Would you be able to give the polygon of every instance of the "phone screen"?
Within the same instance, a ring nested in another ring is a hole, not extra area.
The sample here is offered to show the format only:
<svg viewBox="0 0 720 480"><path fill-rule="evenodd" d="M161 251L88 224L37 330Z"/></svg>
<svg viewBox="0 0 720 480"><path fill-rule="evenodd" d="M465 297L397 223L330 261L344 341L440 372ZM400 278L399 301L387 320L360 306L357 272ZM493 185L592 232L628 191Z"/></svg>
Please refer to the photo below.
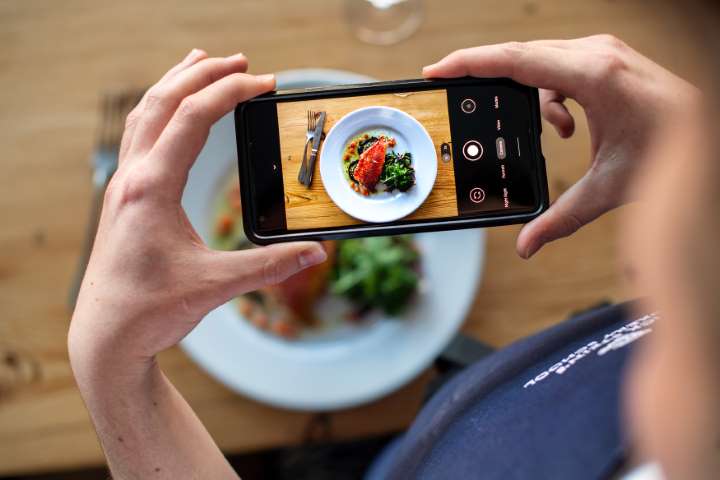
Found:
<svg viewBox="0 0 720 480"><path fill-rule="evenodd" d="M481 83L433 87L432 82L404 90L401 85L389 91L362 94L337 92L327 95L277 97L247 104L244 118L251 150L248 158L255 230L260 234L345 230L366 226L422 224L536 212L543 201L538 174L538 132L533 126L533 90L506 80L495 84ZM299 177L304 158L313 178L309 185ZM310 161L315 147L317 151L315 162Z"/></svg>

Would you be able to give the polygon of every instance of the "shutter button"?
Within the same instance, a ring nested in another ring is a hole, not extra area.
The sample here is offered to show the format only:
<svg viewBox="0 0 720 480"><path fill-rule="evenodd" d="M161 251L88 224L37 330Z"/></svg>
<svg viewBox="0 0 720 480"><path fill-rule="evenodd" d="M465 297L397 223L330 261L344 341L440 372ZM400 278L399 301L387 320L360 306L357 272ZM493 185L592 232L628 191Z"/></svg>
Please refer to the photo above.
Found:
<svg viewBox="0 0 720 480"><path fill-rule="evenodd" d="M462 151L464 156L467 160L474 161L478 160L483 156L484 150L482 146L478 141L474 140L470 140L464 144Z"/></svg>

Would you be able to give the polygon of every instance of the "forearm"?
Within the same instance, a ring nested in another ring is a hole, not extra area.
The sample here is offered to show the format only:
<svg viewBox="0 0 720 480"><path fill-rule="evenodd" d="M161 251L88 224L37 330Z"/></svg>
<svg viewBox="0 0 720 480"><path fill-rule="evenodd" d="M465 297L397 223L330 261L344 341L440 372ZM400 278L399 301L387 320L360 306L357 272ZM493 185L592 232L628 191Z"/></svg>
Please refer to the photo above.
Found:
<svg viewBox="0 0 720 480"><path fill-rule="evenodd" d="M191 409L158 368L153 355L180 342L208 312L238 295L281 281L307 267L325 261L326 255L320 244L305 242L242 251L222 252L207 249L184 212L181 202L188 172L207 139L211 127L238 104L276 88L273 75L246 75L247 59L242 54L210 59L204 51L194 49L150 88L128 116L119 150L118 168L107 188L93 249L74 312L68 337L71 365L114 476L121 479L150 478L196 478L221 479L238 478Z"/></svg>
<svg viewBox="0 0 720 480"><path fill-rule="evenodd" d="M187 403L162 372L155 361L130 368L122 366L102 371L96 366L84 364L84 360L73 359L73 367L84 400L90 413L113 476L117 479L131 479L162 478L183 479L187 478L238 479L237 475L225 459L209 434Z"/></svg>

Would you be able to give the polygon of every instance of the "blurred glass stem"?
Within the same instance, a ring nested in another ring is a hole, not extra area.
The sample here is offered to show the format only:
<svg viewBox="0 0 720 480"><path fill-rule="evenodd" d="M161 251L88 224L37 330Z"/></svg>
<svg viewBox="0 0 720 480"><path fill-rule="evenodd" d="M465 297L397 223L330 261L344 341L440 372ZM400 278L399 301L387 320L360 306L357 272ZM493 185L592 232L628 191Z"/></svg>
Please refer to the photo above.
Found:
<svg viewBox="0 0 720 480"><path fill-rule="evenodd" d="M423 16L423 9L422 0L346 0L346 16L349 26L356 37L366 43L377 45L391 45L406 39L416 32L422 22Z"/></svg>

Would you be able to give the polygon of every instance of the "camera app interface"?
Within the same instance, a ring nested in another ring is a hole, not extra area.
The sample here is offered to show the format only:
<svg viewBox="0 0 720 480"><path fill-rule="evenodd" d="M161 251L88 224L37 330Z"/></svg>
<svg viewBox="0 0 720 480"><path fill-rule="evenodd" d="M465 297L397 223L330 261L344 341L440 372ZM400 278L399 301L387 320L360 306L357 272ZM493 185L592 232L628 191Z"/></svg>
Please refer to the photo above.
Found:
<svg viewBox="0 0 720 480"><path fill-rule="evenodd" d="M527 91L510 87L460 86L440 89L282 102L276 103L284 199L284 217L287 230L307 230L349 226L364 223L399 223L463 217L476 217L499 212L526 212L535 209L535 187L533 183L533 155L531 149L529 100Z"/></svg>

